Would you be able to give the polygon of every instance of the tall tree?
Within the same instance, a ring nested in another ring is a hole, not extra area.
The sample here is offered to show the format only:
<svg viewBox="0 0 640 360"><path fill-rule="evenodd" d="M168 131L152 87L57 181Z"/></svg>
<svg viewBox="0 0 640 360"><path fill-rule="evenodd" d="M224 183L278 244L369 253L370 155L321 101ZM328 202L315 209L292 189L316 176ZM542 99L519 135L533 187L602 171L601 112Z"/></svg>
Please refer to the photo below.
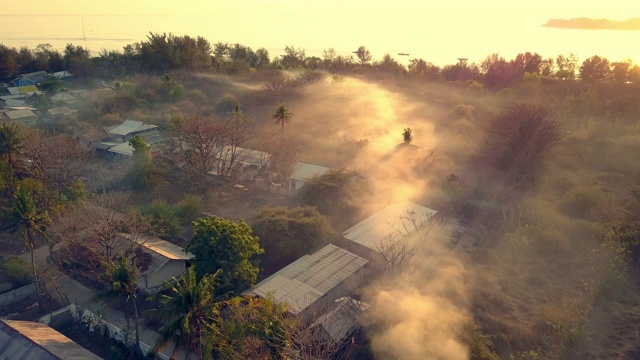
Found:
<svg viewBox="0 0 640 360"><path fill-rule="evenodd" d="M0 158L5 158L10 167L13 169L14 167L13 155L19 151L23 146L23 137L21 129L18 125L9 123L0 125Z"/></svg>
<svg viewBox="0 0 640 360"><path fill-rule="evenodd" d="M412 128L408 127L404 129L402 135L404 144L411 144L413 140Z"/></svg>
<svg viewBox="0 0 640 360"><path fill-rule="evenodd" d="M194 233L185 250L195 255L193 262L199 279L208 274L215 273L218 269L222 270L219 287L217 294L225 294L229 292L240 293L254 284L257 278L258 270L256 256L264 252L260 246L257 237L252 235L252 230L242 219L237 223L226 219L213 216L206 218L202 218L193 222Z"/></svg>
<svg viewBox="0 0 640 360"><path fill-rule="evenodd" d="M610 64L608 59L595 55L585 60L580 68L580 76L582 80L589 81L609 79L611 76L611 69Z"/></svg>
<svg viewBox="0 0 640 360"><path fill-rule="evenodd" d="M215 168L215 160L222 148L219 144L224 144L227 134L228 124L213 117L192 116L184 119L174 121L172 144L172 148L181 155L186 163L185 168L187 180L194 188L205 189L207 173Z"/></svg>
<svg viewBox="0 0 640 360"><path fill-rule="evenodd" d="M281 126L281 135L284 139L284 131L285 125L290 123L291 118L293 117L293 113L292 113L288 110L284 104L279 104L279 105L276 109L272 115L272 118L275 119L275 123L276 125L280 124Z"/></svg>
<svg viewBox="0 0 640 360"><path fill-rule="evenodd" d="M37 234L47 237L44 231L46 225L50 220L49 216L46 209L39 209L36 205L33 193L29 191L27 187L23 185L19 185L16 193L14 196L14 204L11 213L13 221L21 233L25 244L30 253L32 265L32 269L38 302L39 309L41 312L44 310L43 306L37 267L35 260L35 239Z"/></svg>
<svg viewBox="0 0 640 360"><path fill-rule="evenodd" d="M131 306L124 312L133 317L135 336L135 344L129 344L132 348L133 352L139 356L144 356L140 347L140 338L139 317L137 299L137 282L138 268L135 262L130 264L123 254L117 263L111 263L107 271L108 289L98 294L93 300L104 300L124 303L125 306ZM129 323L129 316L126 316L127 324Z"/></svg>
<svg viewBox="0 0 640 360"><path fill-rule="evenodd" d="M157 299L163 303L162 308L149 310L147 313L167 321L160 331L162 335L154 350L160 350L171 341L177 342L172 358L177 355L180 347L197 354L199 358L203 358L203 347L207 329L218 318L218 303L215 296L217 279L221 271L211 274L205 274L198 282L195 269L192 265L179 279L173 278L171 282L165 282L165 287L169 292L168 296L161 293L150 298Z"/></svg>
<svg viewBox="0 0 640 360"><path fill-rule="evenodd" d="M527 103L514 103L508 105L494 118L490 121L485 141L487 152L497 168L501 171L510 174L513 187L520 186L532 178L541 158L558 145L565 135L552 114L549 110L539 105Z"/></svg>
<svg viewBox="0 0 640 360"><path fill-rule="evenodd" d="M369 51L364 47L366 46L361 46L357 49L356 53L361 65L363 65L367 64L371 61L372 57Z"/></svg>
<svg viewBox="0 0 640 360"><path fill-rule="evenodd" d="M265 250L261 258L261 265L269 274L280 269L301 256L311 252L330 242L335 237L335 233L328 219L311 206L305 206L292 209L281 207L266 207L259 210L255 215L252 225L254 232L260 239L261 244Z"/></svg>

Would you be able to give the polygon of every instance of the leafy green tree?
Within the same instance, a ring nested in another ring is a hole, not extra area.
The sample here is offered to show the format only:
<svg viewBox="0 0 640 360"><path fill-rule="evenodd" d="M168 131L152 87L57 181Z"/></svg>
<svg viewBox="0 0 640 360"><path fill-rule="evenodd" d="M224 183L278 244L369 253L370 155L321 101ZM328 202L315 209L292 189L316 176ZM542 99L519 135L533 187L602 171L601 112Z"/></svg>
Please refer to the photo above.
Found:
<svg viewBox="0 0 640 360"><path fill-rule="evenodd" d="M279 105L276 109L272 115L272 119L275 119L275 123L276 125L280 124L281 126L281 136L284 137L284 131L285 125L290 123L291 118L293 117L293 113L292 113L288 110L284 104L279 104Z"/></svg>
<svg viewBox="0 0 640 360"><path fill-rule="evenodd" d="M276 303L270 295L265 298L247 297L235 297L223 303L221 309L224 316L211 326L206 339L208 347L205 356L209 355L217 359L229 360L238 359L289 359L293 349L293 335L299 324L295 318L288 316L287 311L288 305L284 303Z"/></svg>
<svg viewBox="0 0 640 360"><path fill-rule="evenodd" d="M133 166L130 172L127 176L129 181L133 188L140 189L147 189L155 187L163 181L166 169L160 164L154 163L151 151L151 146L147 144L143 138L139 136L134 136L129 143L134 148L133 157Z"/></svg>
<svg viewBox="0 0 640 360"><path fill-rule="evenodd" d="M328 215L335 215L342 217L347 213L354 211L355 206L352 202L353 192L353 182L358 175L356 173L342 169L332 169L321 175L315 176L308 180L304 187L301 189L300 196L304 204L316 207L322 213Z"/></svg>
<svg viewBox="0 0 640 360"><path fill-rule="evenodd" d="M177 235L180 229L180 225L178 215L178 210L175 206L171 205L164 199L156 199L147 206L142 209L143 214L150 217L150 224L164 233L170 235Z"/></svg>
<svg viewBox="0 0 640 360"><path fill-rule="evenodd" d="M585 60L580 68L580 76L582 80L589 81L609 79L611 76L611 68L608 59L595 55Z"/></svg>
<svg viewBox="0 0 640 360"><path fill-rule="evenodd" d="M218 294L224 294L228 292L240 293L255 283L259 270L257 265L256 256L264 252L259 243L258 238L252 235L252 230L242 219L238 223L214 216L202 218L193 222L194 233L185 250L195 255L194 263L197 275L201 278L206 274L215 273L218 269L222 269Z"/></svg>
<svg viewBox="0 0 640 360"><path fill-rule="evenodd" d="M126 258L123 254L118 262L109 264L106 275L109 288L96 296L93 300L106 300L106 301L123 303L127 308L126 312L130 314L133 318L135 334L135 343L131 344L133 348L133 352L139 356L143 356L140 346L140 338L139 319L137 299L137 282L138 270L136 262L129 264ZM127 316L127 324L130 318Z"/></svg>
<svg viewBox="0 0 640 360"><path fill-rule="evenodd" d="M36 202L32 193L28 191L27 187L19 185L16 193L14 196L14 204L11 210L12 219L15 225L22 235L25 245L30 252L31 258L33 276L36 286L36 292L38 300L39 309L41 312L44 310L42 300L38 273L34 255L36 235L39 234L46 238L44 230L50 218L46 209L41 209L36 206Z"/></svg>
<svg viewBox="0 0 640 360"><path fill-rule="evenodd" d="M617 62L612 64L613 69L612 67L611 75L614 80L618 82L625 82L628 80L629 70L631 67L631 62L630 60L626 62Z"/></svg>
<svg viewBox="0 0 640 360"><path fill-rule="evenodd" d="M260 239L261 244L265 251L261 258L261 266L269 273L281 268L303 255L314 251L330 242L336 235L328 219L311 206L305 206L292 209L281 207L266 207L259 210L256 214L252 223L252 228L254 232Z"/></svg>
<svg viewBox="0 0 640 360"><path fill-rule="evenodd" d="M206 274L198 282L194 267L189 267L186 272L179 279L173 278L171 282L165 282L165 289L169 291L169 295L160 294L152 296L151 299L157 299L163 303L162 308L150 310L146 313L167 321L159 332L163 335L153 350L158 351L172 341L177 344L172 357L177 356L180 348L195 352L199 358L203 358L203 352L205 335L209 328L219 316L218 302L215 297L217 279L221 271L211 274Z"/></svg>

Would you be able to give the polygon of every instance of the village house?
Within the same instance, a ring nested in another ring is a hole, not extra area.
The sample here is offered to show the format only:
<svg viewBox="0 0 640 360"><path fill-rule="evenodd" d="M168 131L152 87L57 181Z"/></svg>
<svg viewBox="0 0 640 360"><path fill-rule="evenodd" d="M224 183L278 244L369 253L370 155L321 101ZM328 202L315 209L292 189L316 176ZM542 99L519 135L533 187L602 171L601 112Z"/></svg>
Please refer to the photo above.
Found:
<svg viewBox="0 0 640 360"><path fill-rule="evenodd" d="M378 260L380 252L387 248L392 247L394 243L406 238L428 225L429 220L438 212L429 208L407 201L401 201L391 204L360 222L349 229L343 232L344 246L347 249L369 260Z"/></svg>
<svg viewBox="0 0 640 360"><path fill-rule="evenodd" d="M139 290L148 295L154 294L162 290L165 282L170 282L174 277L178 278L185 272L188 261L194 258L193 254L187 253L180 247L174 244L156 237L145 236L134 239L131 235L123 234L122 236L137 243L138 247L147 255L149 260L139 264L142 267L138 276L137 282Z"/></svg>
<svg viewBox="0 0 640 360"><path fill-rule="evenodd" d="M262 281L243 294L265 298L271 294L276 302L285 302L290 305L289 312L307 321L311 320L317 313L333 306L333 301L343 296L349 295L363 283L364 277L364 269L369 261L346 250L330 244L312 254L305 255Z"/></svg>
<svg viewBox="0 0 640 360"><path fill-rule="evenodd" d="M256 181L256 185L258 189L263 190L282 195L293 197L299 193L310 178L324 174L332 169L330 168L305 162L299 161L296 165L293 173L284 183L278 184L266 179L258 178Z"/></svg>
<svg viewBox="0 0 640 360"><path fill-rule="evenodd" d="M162 142L162 138L158 131L158 126L147 124L143 122L134 120L125 120L122 124L106 129L108 137L96 145L96 150L114 158L129 158L133 156L134 151L133 147L129 144L129 140L136 136L142 137L146 143L152 145Z"/></svg>
<svg viewBox="0 0 640 360"><path fill-rule="evenodd" d="M36 71L36 72L21 74L15 79L9 82L10 85L14 87L20 87L30 85L36 85L45 80L49 76L46 71Z"/></svg>

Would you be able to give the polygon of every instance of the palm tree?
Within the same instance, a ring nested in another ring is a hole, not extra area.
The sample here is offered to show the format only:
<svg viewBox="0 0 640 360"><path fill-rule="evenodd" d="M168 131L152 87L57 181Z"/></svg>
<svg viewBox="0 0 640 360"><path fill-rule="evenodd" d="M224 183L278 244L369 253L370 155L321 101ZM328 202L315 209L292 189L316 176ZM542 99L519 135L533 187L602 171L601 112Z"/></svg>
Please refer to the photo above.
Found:
<svg viewBox="0 0 640 360"><path fill-rule="evenodd" d="M13 156L22 146L23 137L20 129L18 125L12 124L4 124L0 126L0 158L6 157L8 163L12 170L13 168Z"/></svg>
<svg viewBox="0 0 640 360"><path fill-rule="evenodd" d="M284 104L280 104L276 109L272 116L272 118L276 120L274 124L281 124L282 128L281 135L282 133L282 137L284 137L284 130L285 124L289 123L291 118L294 114L290 112L289 111Z"/></svg>
<svg viewBox="0 0 640 360"><path fill-rule="evenodd" d="M135 344L134 353L143 356L140 346L140 340L139 319L137 301L137 281L138 269L136 263L131 264L127 263L126 257L122 255L118 263L111 263L107 270L107 275L109 283L109 289L98 294L93 300L119 301L131 305L135 331ZM128 314L127 309L124 314ZM127 315L127 324L129 319Z"/></svg>
<svg viewBox="0 0 640 360"><path fill-rule="evenodd" d="M161 329L162 337L154 349L156 351L167 345L171 341L176 341L176 347L172 356L176 355L180 348L195 352L199 358L203 358L203 340L206 332L216 319L218 311L218 303L214 295L218 276L222 272L218 270L215 274L206 274L201 280L197 281L195 269L192 265L179 279L173 278L171 283L165 281L165 287L170 291L171 295L164 295L160 294L150 297L150 299L158 299L164 304L163 308L150 310L146 312L168 321Z"/></svg>
<svg viewBox="0 0 640 360"><path fill-rule="evenodd" d="M402 135L403 135L404 144L411 144L413 140L412 130L410 127L406 127L408 128L405 128Z"/></svg>
<svg viewBox="0 0 640 360"><path fill-rule="evenodd" d="M44 230L45 226L50 220L47 211L42 209L38 209L36 205L32 194L23 186L19 186L14 196L15 201L11 213L15 226L20 229L25 245L30 252L32 265L32 269L38 302L39 309L42 313L43 309L40 287L37 268L34 257L35 245L35 239L36 233L46 237Z"/></svg>

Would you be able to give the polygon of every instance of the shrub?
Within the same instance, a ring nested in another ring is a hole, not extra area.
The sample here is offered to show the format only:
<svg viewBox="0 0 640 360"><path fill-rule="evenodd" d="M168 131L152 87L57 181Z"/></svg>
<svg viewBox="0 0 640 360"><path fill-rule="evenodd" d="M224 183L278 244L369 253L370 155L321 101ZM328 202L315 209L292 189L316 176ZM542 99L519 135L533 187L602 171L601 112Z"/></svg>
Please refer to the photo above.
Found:
<svg viewBox="0 0 640 360"><path fill-rule="evenodd" d="M0 268L4 270L10 278L11 281L14 286L18 286L23 285L29 282L31 277L31 273L29 265L25 262L20 259L15 257L12 257L7 259L0 262Z"/></svg>
<svg viewBox="0 0 640 360"><path fill-rule="evenodd" d="M197 196L189 194L177 204L177 214L182 224L186 224L196 219L198 215L202 209L202 199Z"/></svg>
<svg viewBox="0 0 640 360"><path fill-rule="evenodd" d="M180 226L178 215L178 210L175 206L171 205L162 199L158 199L142 209L142 213L150 217L151 219L151 224L163 230L167 235L175 235L179 232Z"/></svg>

